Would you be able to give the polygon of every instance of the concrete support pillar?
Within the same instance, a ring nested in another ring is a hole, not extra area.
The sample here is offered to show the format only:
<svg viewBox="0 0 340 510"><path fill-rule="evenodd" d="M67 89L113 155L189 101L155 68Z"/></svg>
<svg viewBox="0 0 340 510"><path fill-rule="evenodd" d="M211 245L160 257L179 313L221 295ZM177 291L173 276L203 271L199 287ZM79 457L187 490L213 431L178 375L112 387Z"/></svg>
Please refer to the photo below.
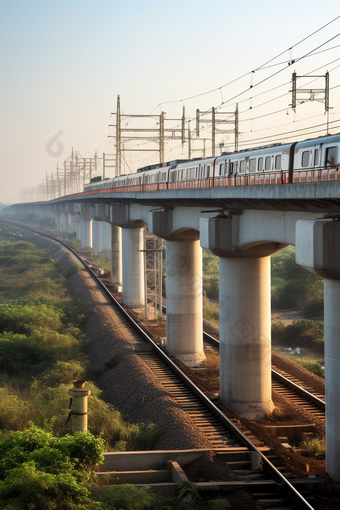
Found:
<svg viewBox="0 0 340 510"><path fill-rule="evenodd" d="M64 211L62 214L62 231L70 233L71 231L71 216L68 212Z"/></svg>
<svg viewBox="0 0 340 510"><path fill-rule="evenodd" d="M73 224L72 231L76 233L76 240L80 241L81 239L81 219L79 214L78 213L74 213L76 214L72 215L72 222Z"/></svg>
<svg viewBox="0 0 340 510"><path fill-rule="evenodd" d="M102 234L101 223L103 222L97 221L93 221L92 227L93 243L93 251L96 253L100 253L102 250Z"/></svg>
<svg viewBox="0 0 340 510"><path fill-rule="evenodd" d="M259 419L274 409L271 394L271 314L270 255L286 246L279 243L267 242L238 246L240 224L238 215L230 215L229 217L201 218L200 225L201 245L219 256L219 298L220 330L220 399L227 408L249 419Z"/></svg>
<svg viewBox="0 0 340 510"><path fill-rule="evenodd" d="M336 280L324 279L324 323L325 327L324 334L325 351L324 355L325 363L326 409L326 470L331 477L339 482L340 478L340 413L339 409L340 395L340 344L339 340L340 336L340 316L339 312L340 296L340 281Z"/></svg>
<svg viewBox="0 0 340 510"><path fill-rule="evenodd" d="M114 224L111 224L111 283L117 287L117 291L120 292L122 289L122 229L118 226Z"/></svg>
<svg viewBox="0 0 340 510"><path fill-rule="evenodd" d="M111 224L105 221L101 221L100 226L101 224L101 229L102 247L102 251L110 251L111 249Z"/></svg>
<svg viewBox="0 0 340 510"><path fill-rule="evenodd" d="M123 286L122 303L131 308L136 308L144 306L144 266L143 259L144 239L144 228L122 228L122 272Z"/></svg>
<svg viewBox="0 0 340 510"><path fill-rule="evenodd" d="M219 260L219 299L220 321L220 400L232 411L249 419L258 419L263 417L265 413L270 413L274 408L271 396L271 312L270 257L256 258L221 258Z"/></svg>
<svg viewBox="0 0 340 510"><path fill-rule="evenodd" d="M203 351L202 314L202 251L199 240L189 241L166 241L166 303L167 307L166 316L166 349L169 354L174 354L177 358L188 366L198 366L206 359Z"/></svg>
<svg viewBox="0 0 340 510"><path fill-rule="evenodd" d="M82 204L81 207L81 247L91 247L92 249L92 226L93 220L91 216L89 215L87 206Z"/></svg>
<svg viewBox="0 0 340 510"><path fill-rule="evenodd" d="M60 210L55 210L54 213L54 218L56 225L56 227L57 231L61 231L61 214Z"/></svg>
<svg viewBox="0 0 340 510"><path fill-rule="evenodd" d="M298 220L296 227L296 262L312 272L324 278L324 343L326 402L326 471L335 481L340 482L340 408L339 404L340 400L340 316L339 312L340 294L340 222L332 220L318 220L314 221Z"/></svg>

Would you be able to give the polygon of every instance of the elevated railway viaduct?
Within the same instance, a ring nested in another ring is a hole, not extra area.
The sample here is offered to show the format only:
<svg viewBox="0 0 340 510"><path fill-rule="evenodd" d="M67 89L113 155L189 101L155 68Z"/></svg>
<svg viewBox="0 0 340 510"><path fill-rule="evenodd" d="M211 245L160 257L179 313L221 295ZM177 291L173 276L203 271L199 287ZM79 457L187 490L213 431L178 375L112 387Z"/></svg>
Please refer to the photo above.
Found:
<svg viewBox="0 0 340 510"><path fill-rule="evenodd" d="M93 246L98 252L103 247L112 249L112 283L123 290L123 303L131 308L144 305L144 289L143 238L145 227L152 233L166 240L167 313L167 350L189 366L197 366L204 360L202 326L202 248L207 248L219 256L220 307L220 400L231 410L250 419L260 418L274 408L271 396L271 359L270 256L289 245L296 246L296 262L308 270L324 277L325 306L326 435L327 471L334 480L340 481L340 322L340 182L334 181L305 183L290 185L277 184L221 188L165 190L135 192L102 192L82 193L63 197L47 202L26 203L10 206L11 213L17 215L34 213L38 218L54 216L58 227L64 231L75 232L82 246Z"/></svg>

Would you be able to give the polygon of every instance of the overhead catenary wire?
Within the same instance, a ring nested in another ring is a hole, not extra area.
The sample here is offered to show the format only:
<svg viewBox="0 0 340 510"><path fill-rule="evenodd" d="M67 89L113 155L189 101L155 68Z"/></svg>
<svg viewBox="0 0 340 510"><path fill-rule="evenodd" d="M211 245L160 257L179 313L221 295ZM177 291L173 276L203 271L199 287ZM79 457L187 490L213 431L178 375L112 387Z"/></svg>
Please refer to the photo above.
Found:
<svg viewBox="0 0 340 510"><path fill-rule="evenodd" d="M256 68L251 70L232 80L220 86L204 92L185 98L169 101L159 103L153 111L157 108L162 105L175 103L180 102L188 101L195 98L210 94L226 87L247 76L252 72L259 71L261 70L271 62L278 58L286 52L291 50L297 46L339 19L340 15L339 15L302 39L277 55ZM328 40L324 45L332 40L340 34L337 34L336 36ZM308 52L305 56L300 58L305 58L312 52ZM323 45L321 45L312 51L314 51ZM293 63L297 62L296 58Z"/></svg>

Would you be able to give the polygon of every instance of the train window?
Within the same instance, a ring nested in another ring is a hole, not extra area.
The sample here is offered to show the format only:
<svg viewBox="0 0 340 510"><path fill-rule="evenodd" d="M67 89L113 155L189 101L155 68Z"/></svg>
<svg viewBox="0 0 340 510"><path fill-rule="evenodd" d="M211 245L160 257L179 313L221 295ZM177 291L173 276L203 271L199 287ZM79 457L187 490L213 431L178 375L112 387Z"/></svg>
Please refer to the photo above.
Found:
<svg viewBox="0 0 340 510"><path fill-rule="evenodd" d="M319 149L315 149L314 154L314 166L318 166L319 164Z"/></svg>
<svg viewBox="0 0 340 510"><path fill-rule="evenodd" d="M281 155L279 155L275 157L275 169L281 169Z"/></svg>
<svg viewBox="0 0 340 510"><path fill-rule="evenodd" d="M210 165L208 165L207 168L207 172L206 176L209 177L210 175Z"/></svg>
<svg viewBox="0 0 340 510"><path fill-rule="evenodd" d="M310 155L309 151L304 151L302 154L301 166L304 167L308 167L309 165Z"/></svg>
<svg viewBox="0 0 340 510"><path fill-rule="evenodd" d="M242 160L240 163L240 173L245 173L245 162L246 164L245 160Z"/></svg>
<svg viewBox="0 0 340 510"><path fill-rule="evenodd" d="M337 147L330 147L326 149L326 165L336 165L337 163Z"/></svg>
<svg viewBox="0 0 340 510"><path fill-rule="evenodd" d="M250 159L249 164L249 172L255 172L256 170L256 159L254 158L252 159Z"/></svg>
<svg viewBox="0 0 340 510"><path fill-rule="evenodd" d="M263 171L263 157L262 157L258 159L258 171L261 172Z"/></svg>
<svg viewBox="0 0 340 510"><path fill-rule="evenodd" d="M269 156L265 158L265 170L271 170L271 156Z"/></svg>
<svg viewBox="0 0 340 510"><path fill-rule="evenodd" d="M222 162L219 166L219 174L217 175L222 175L223 173L223 164Z"/></svg>

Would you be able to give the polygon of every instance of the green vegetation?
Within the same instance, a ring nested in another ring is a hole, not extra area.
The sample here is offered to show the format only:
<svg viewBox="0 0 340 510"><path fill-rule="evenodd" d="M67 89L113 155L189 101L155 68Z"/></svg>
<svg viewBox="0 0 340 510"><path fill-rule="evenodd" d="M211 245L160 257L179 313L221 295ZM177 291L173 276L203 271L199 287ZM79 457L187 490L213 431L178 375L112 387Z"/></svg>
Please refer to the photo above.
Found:
<svg viewBox="0 0 340 510"><path fill-rule="evenodd" d="M272 339L274 343L279 343L288 347L291 347L293 342L301 348L311 348L315 351L323 355L324 343L324 324L321 322L315 322L305 319L302 319L294 322L292 324L285 327L281 322L276 323L272 325Z"/></svg>
<svg viewBox="0 0 340 510"><path fill-rule="evenodd" d="M22 432L17 432L9 434L6 439L0 442L0 507L9 510L19 509L77 509L91 509L102 508L92 498L89 488L93 482L93 473L96 464L103 461L103 440L88 433L80 433L73 436L66 436L62 438L56 438L50 433L30 424L28 429Z"/></svg>
<svg viewBox="0 0 340 510"><path fill-rule="evenodd" d="M315 363L310 363L299 360L294 360L304 368L314 374L322 378L325 378L325 372L324 370L319 364Z"/></svg>
<svg viewBox="0 0 340 510"><path fill-rule="evenodd" d="M219 292L219 268L218 257L214 255L210 252L206 250L203 250L203 286L204 294L210 299L214 299L218 300Z"/></svg>
<svg viewBox="0 0 340 510"><path fill-rule="evenodd" d="M68 280L73 274L82 269L81 267L77 265L73 265L66 273L65 275L65 279Z"/></svg>
<svg viewBox="0 0 340 510"><path fill-rule="evenodd" d="M304 308L304 314L306 318L311 318L318 317L323 318L324 316L324 302L323 298L316 298Z"/></svg>
<svg viewBox="0 0 340 510"><path fill-rule="evenodd" d="M84 337L81 331L85 321L84 312L84 305L69 296L65 279L78 268L74 266L62 277L59 262L51 256L47 249L41 248L30 242L15 237L10 239L0 237L0 409L0 437L6 437L7 431L24 431L29 421L49 430L59 437L65 436L70 431L70 424L65 425L68 413L69 397L68 392L73 380L84 378L88 380L88 375L98 374L98 370L90 366L84 353ZM88 381L87 385L91 390L91 397L89 401L89 421L92 434L104 438L106 450L136 450L151 449L161 434L153 424L132 424L125 421L119 412L100 398L101 392L93 381ZM118 363L119 353L115 353L109 361L110 368L114 367L113 359Z"/></svg>
<svg viewBox="0 0 340 510"><path fill-rule="evenodd" d="M312 438L308 438L304 441L303 441L301 445L304 450L309 458L320 459L325 458L325 441L324 439Z"/></svg>
<svg viewBox="0 0 340 510"><path fill-rule="evenodd" d="M314 300L323 298L323 279L311 273L295 263L295 248L289 247L271 258L272 264L272 309L279 309L302 310Z"/></svg>
<svg viewBox="0 0 340 510"><path fill-rule="evenodd" d="M111 270L111 254L109 253L92 253L91 255L91 259L94 263L95 264L106 272L112 271Z"/></svg>

